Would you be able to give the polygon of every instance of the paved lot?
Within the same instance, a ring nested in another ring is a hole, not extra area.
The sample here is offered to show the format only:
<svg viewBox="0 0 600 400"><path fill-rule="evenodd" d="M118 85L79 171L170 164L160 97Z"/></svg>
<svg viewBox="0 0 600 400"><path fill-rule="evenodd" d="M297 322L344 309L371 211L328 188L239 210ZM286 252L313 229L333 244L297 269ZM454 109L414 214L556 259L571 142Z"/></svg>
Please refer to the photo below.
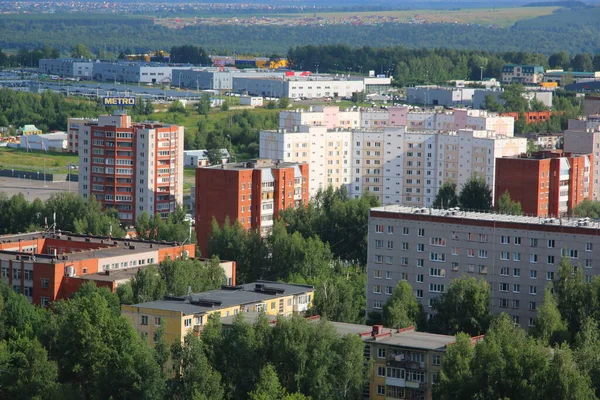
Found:
<svg viewBox="0 0 600 400"><path fill-rule="evenodd" d="M46 182L46 187L44 187L44 181L29 180L14 178L0 177L0 192L6 193L9 197L19 193L23 193L28 201L33 201L36 197L41 199L43 201L47 200L53 193L69 191L69 187L72 192L77 192L77 182L73 182L69 184L69 182Z"/></svg>

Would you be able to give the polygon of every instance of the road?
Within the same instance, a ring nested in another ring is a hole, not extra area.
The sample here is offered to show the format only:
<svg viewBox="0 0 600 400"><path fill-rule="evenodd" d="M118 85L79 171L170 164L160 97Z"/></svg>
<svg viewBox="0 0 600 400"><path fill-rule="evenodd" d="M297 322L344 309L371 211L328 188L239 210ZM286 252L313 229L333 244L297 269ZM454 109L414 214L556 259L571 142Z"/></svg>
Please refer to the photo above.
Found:
<svg viewBox="0 0 600 400"><path fill-rule="evenodd" d="M10 197L19 193L23 193L26 199L31 202L36 198L40 198L43 201L47 200L52 194L60 192L66 192L70 189L73 193L78 191L77 182L46 182L46 187L44 187L44 182L42 181L20 179L16 178L0 177L0 193L4 193Z"/></svg>

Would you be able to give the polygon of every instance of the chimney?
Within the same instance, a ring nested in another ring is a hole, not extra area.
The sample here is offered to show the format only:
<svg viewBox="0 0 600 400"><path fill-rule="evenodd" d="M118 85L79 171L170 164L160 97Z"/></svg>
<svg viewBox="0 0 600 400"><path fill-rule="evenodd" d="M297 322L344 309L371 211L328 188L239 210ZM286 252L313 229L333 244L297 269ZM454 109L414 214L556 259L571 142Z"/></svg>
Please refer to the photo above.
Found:
<svg viewBox="0 0 600 400"><path fill-rule="evenodd" d="M372 328L372 336L374 337L382 333L383 331L383 325L373 325Z"/></svg>

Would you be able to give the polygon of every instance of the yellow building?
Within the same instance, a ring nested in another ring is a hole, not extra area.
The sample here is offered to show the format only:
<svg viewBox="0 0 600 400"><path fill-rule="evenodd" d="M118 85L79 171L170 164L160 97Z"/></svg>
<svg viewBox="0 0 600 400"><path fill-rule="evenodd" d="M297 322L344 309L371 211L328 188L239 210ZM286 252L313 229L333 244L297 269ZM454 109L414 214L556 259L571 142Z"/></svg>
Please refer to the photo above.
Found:
<svg viewBox="0 0 600 400"><path fill-rule="evenodd" d="M147 338L148 342L153 345L156 332L163 325L166 340L170 343L183 339L193 329L197 334L207 322L210 315L217 314L223 317L232 316L242 312L264 312L270 315L291 315L295 313L303 313L309 309L314 297L314 290L312 286L281 283L264 281L236 286L225 286L221 289L192 294L188 296L169 296L162 300L154 301L132 305L125 305L121 306L122 314L131 320L136 330Z"/></svg>
<svg viewBox="0 0 600 400"><path fill-rule="evenodd" d="M20 135L41 135L42 133L43 132L34 125L24 125L23 127L18 129L17 134Z"/></svg>

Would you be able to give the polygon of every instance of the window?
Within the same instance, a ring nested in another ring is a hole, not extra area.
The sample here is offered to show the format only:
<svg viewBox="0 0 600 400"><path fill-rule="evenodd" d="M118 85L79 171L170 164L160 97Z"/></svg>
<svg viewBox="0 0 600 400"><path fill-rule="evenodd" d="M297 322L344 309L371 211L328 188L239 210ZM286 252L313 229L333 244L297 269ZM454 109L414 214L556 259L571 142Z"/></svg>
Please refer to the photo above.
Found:
<svg viewBox="0 0 600 400"><path fill-rule="evenodd" d="M501 236L501 244L509 244L510 242L510 237L508 236Z"/></svg>
<svg viewBox="0 0 600 400"><path fill-rule="evenodd" d="M416 292L416 297L419 298L423 298L423 290L421 289L417 289Z"/></svg>
<svg viewBox="0 0 600 400"><path fill-rule="evenodd" d="M144 315L142 315L141 318L141 325L145 325L144 326L148 325L148 316Z"/></svg>
<svg viewBox="0 0 600 400"><path fill-rule="evenodd" d="M385 259L386 264L392 264L393 262L393 256L386 256Z"/></svg>
<svg viewBox="0 0 600 400"><path fill-rule="evenodd" d="M501 260L509 260L510 255L509 252L505 251L502 251L501 254Z"/></svg>
<svg viewBox="0 0 600 400"><path fill-rule="evenodd" d="M441 356L439 355L432 355L431 361L432 365L436 365L437 366L441 365Z"/></svg>
<svg viewBox="0 0 600 400"><path fill-rule="evenodd" d="M390 271L386 271L386 275L385 279L392 279L392 272Z"/></svg>
<svg viewBox="0 0 600 400"><path fill-rule="evenodd" d="M423 267L424 265L424 259L417 259L417 267Z"/></svg>
<svg viewBox="0 0 600 400"><path fill-rule="evenodd" d="M154 325L156 326L160 326L161 324L161 317L154 317Z"/></svg>
<svg viewBox="0 0 600 400"><path fill-rule="evenodd" d="M430 276L439 277L444 277L445 275L445 270L440 268L430 268Z"/></svg>
<svg viewBox="0 0 600 400"><path fill-rule="evenodd" d="M424 250L424 244L422 243L418 243L417 246L417 251L419 252L423 252Z"/></svg>
<svg viewBox="0 0 600 400"><path fill-rule="evenodd" d="M49 280L46 278L42 278L41 281L41 288L45 288L44 289L49 287Z"/></svg>
<svg viewBox="0 0 600 400"><path fill-rule="evenodd" d="M537 293L537 287L535 286L530 286L529 289L529 294L532 295L536 295Z"/></svg>
<svg viewBox="0 0 600 400"><path fill-rule="evenodd" d="M21 272L20 268L13 268L13 280L16 279L21 279Z"/></svg>
<svg viewBox="0 0 600 400"><path fill-rule="evenodd" d="M383 225L376 225L375 229L376 233L383 233L384 227Z"/></svg>
<svg viewBox="0 0 600 400"><path fill-rule="evenodd" d="M475 249L469 249L471 248L467 249L467 256L470 257L474 257L475 255Z"/></svg>
<svg viewBox="0 0 600 400"><path fill-rule="evenodd" d="M394 226L390 226L392 225L388 226L387 227L387 233L389 234L393 234L394 232Z"/></svg>
<svg viewBox="0 0 600 400"><path fill-rule="evenodd" d="M509 276L509 268L507 267L501 267L500 270L500 275L503 276Z"/></svg>
<svg viewBox="0 0 600 400"><path fill-rule="evenodd" d="M478 252L478 257L481 258L487 258L487 250L480 249Z"/></svg>
<svg viewBox="0 0 600 400"><path fill-rule="evenodd" d="M444 238L436 237L431 237L430 240L430 245L435 246L444 246L446 245L446 241Z"/></svg>
<svg viewBox="0 0 600 400"><path fill-rule="evenodd" d="M380 358L385 358L386 356L386 349L384 348L378 348L377 351L377 357Z"/></svg>
<svg viewBox="0 0 600 400"><path fill-rule="evenodd" d="M507 283L500 283L499 286L499 291L504 292L508 292L509 290L509 284Z"/></svg>
<svg viewBox="0 0 600 400"><path fill-rule="evenodd" d="M49 297L41 296L40 299L40 305L43 307L47 306L49 303Z"/></svg>
<svg viewBox="0 0 600 400"><path fill-rule="evenodd" d="M513 271L513 276L516 277L520 277L520 268L514 268Z"/></svg>
<svg viewBox="0 0 600 400"><path fill-rule="evenodd" d="M391 295L392 293L393 288L390 286L386 286L385 289L385 294L387 295Z"/></svg>
<svg viewBox="0 0 600 400"><path fill-rule="evenodd" d="M431 261L440 262L445 262L445 253L430 253L430 259Z"/></svg>
<svg viewBox="0 0 600 400"><path fill-rule="evenodd" d="M538 255L536 254L530 254L530 262L533 263L537 263L538 261Z"/></svg>
<svg viewBox="0 0 600 400"><path fill-rule="evenodd" d="M548 240L548 248L554 248L555 246L555 240Z"/></svg>
<svg viewBox="0 0 600 400"><path fill-rule="evenodd" d="M585 262L585 268L591 268L592 266L592 259L586 259Z"/></svg>
<svg viewBox="0 0 600 400"><path fill-rule="evenodd" d="M373 308L376 309L381 309L382 307L382 302L379 300L374 300L373 303Z"/></svg>
<svg viewBox="0 0 600 400"><path fill-rule="evenodd" d="M408 257L402 257L401 260L401 265L406 266L408 266L409 261Z"/></svg>
<svg viewBox="0 0 600 400"><path fill-rule="evenodd" d="M550 280L554 280L554 272L550 271L549 272L548 270L546 279L552 281Z"/></svg>
<svg viewBox="0 0 600 400"><path fill-rule="evenodd" d="M409 250L409 243L407 242L403 242L402 245L402 250Z"/></svg>
<svg viewBox="0 0 600 400"><path fill-rule="evenodd" d="M403 229L402 234L404 235L408 235L409 233L409 228L407 227L403 227Z"/></svg>
<svg viewBox="0 0 600 400"><path fill-rule="evenodd" d="M430 283L429 286L429 292L438 293L443 293L444 291L444 284L438 284Z"/></svg>
<svg viewBox="0 0 600 400"><path fill-rule="evenodd" d="M521 261L521 254L516 252L514 253L513 254L513 261Z"/></svg>
<svg viewBox="0 0 600 400"><path fill-rule="evenodd" d="M452 250L452 255L459 255L459 249L458 247L454 247Z"/></svg>
<svg viewBox="0 0 600 400"><path fill-rule="evenodd" d="M423 282L424 276L423 274L417 274L416 281L416 282L421 283Z"/></svg>
<svg viewBox="0 0 600 400"><path fill-rule="evenodd" d="M24 279L27 280L32 280L33 276L33 271L31 270L24 270Z"/></svg>
<svg viewBox="0 0 600 400"><path fill-rule="evenodd" d="M521 245L521 237L515 237L514 240L514 244L517 245Z"/></svg>
<svg viewBox="0 0 600 400"><path fill-rule="evenodd" d="M535 322L534 318L530 317L529 319L528 326L531 327L535 326L534 320Z"/></svg>
<svg viewBox="0 0 600 400"><path fill-rule="evenodd" d="M508 299L502 298L500 299L499 300L499 307L502 308L508 308L508 303L509 305Z"/></svg>
<svg viewBox="0 0 600 400"><path fill-rule="evenodd" d="M565 249L562 250L562 256L565 257L569 257L574 259L578 258L578 250L569 250L565 248Z"/></svg>
<svg viewBox="0 0 600 400"><path fill-rule="evenodd" d="M387 248L389 249L393 249L393 241L387 241Z"/></svg>
<svg viewBox="0 0 600 400"><path fill-rule="evenodd" d="M512 308L514 309L518 309L520 305L520 301L518 300L512 300Z"/></svg>
<svg viewBox="0 0 600 400"><path fill-rule="evenodd" d="M186 318L184 321L184 325L187 329L188 328L192 326L192 318Z"/></svg>
<svg viewBox="0 0 600 400"><path fill-rule="evenodd" d="M375 240L375 247L378 248L382 248L383 246L383 240Z"/></svg>
<svg viewBox="0 0 600 400"><path fill-rule="evenodd" d="M373 273L373 277L377 279L381 279L382 277L382 271L380 270L374 270Z"/></svg>
<svg viewBox="0 0 600 400"><path fill-rule="evenodd" d="M587 244L586 242L586 251L591 252L589 251L593 251L593 243L588 242Z"/></svg>
<svg viewBox="0 0 600 400"><path fill-rule="evenodd" d="M529 310L534 311L537 309L536 304L536 302L530 301L529 304Z"/></svg>
<svg viewBox="0 0 600 400"><path fill-rule="evenodd" d="M555 260L554 256L550 255L548 256L547 257L547 264L554 264Z"/></svg>
<svg viewBox="0 0 600 400"><path fill-rule="evenodd" d="M418 231L418 236L423 237L424 235L424 230L423 228L419 228Z"/></svg>
<svg viewBox="0 0 600 400"><path fill-rule="evenodd" d="M373 293L377 294L381 294L382 292L382 286L380 285L374 285L373 288Z"/></svg>
<svg viewBox="0 0 600 400"><path fill-rule="evenodd" d="M530 270L530 279L537 279L537 270Z"/></svg>

